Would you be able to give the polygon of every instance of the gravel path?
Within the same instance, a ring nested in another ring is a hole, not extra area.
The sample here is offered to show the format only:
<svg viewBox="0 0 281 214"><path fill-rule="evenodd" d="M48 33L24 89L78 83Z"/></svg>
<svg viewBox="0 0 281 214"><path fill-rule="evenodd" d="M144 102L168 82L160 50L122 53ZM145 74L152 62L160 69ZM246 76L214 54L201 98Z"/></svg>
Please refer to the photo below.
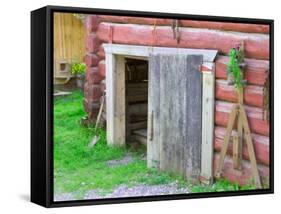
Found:
<svg viewBox="0 0 281 214"><path fill-rule="evenodd" d="M159 185L149 185L141 184L131 187L129 187L125 185L121 185L119 186L111 193L104 195L101 190L97 189L91 190L86 193L83 198L84 199L92 199L113 198L130 197L151 196L163 195L174 194L184 194L189 193L188 189L186 188L179 188L178 184L176 183L169 183L171 184ZM73 195L74 194L69 193L65 193L61 194L55 195L55 201L57 201L76 200Z"/></svg>
<svg viewBox="0 0 281 214"><path fill-rule="evenodd" d="M70 193L63 193L59 194L55 194L54 197L54 201L65 201L76 200L74 196Z"/></svg>
<svg viewBox="0 0 281 214"><path fill-rule="evenodd" d="M132 156L129 154L127 155L121 159L115 159L107 161L107 164L109 167L121 165L126 165L133 162L134 161Z"/></svg>
<svg viewBox="0 0 281 214"><path fill-rule="evenodd" d="M179 188L177 184L175 183L170 183L172 184L158 185L146 185L142 184L131 187L129 187L125 185L121 185L116 188L112 193L104 195L100 195L100 194L98 190L92 190L86 193L84 197L84 199L90 199L111 198L132 197L138 196L136 197L145 196L154 196L158 195L177 194L183 194L188 193L188 189L186 188Z"/></svg>

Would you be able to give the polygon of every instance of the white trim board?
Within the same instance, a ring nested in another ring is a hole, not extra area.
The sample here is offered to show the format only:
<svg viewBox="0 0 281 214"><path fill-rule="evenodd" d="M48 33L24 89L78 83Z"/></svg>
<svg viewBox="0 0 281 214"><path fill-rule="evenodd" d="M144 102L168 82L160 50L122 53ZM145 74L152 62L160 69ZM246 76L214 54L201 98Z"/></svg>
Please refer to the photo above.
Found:
<svg viewBox="0 0 281 214"><path fill-rule="evenodd" d="M119 55L124 55L142 57L149 57L150 53L173 54L178 54L197 55L203 55L203 61L206 62L213 62L218 52L217 50L201 49L197 49L177 48L157 47L143 46L130 45L114 44L103 44L104 49L105 53Z"/></svg>

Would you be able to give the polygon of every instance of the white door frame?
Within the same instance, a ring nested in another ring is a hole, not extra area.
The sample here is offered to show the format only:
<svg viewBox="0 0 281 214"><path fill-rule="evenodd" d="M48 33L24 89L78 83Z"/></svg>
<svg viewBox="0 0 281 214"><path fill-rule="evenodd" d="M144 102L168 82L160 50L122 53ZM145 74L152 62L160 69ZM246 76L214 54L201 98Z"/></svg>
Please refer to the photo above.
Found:
<svg viewBox="0 0 281 214"><path fill-rule="evenodd" d="M202 128L202 135L201 166L201 178L208 181L212 178L213 158L213 146L214 124L214 88L215 80L214 67L215 69L214 61L218 51L216 50L197 49L173 48L128 45L112 44L103 44L105 52L106 68L106 93L107 141L109 145L114 145L121 146L125 145L126 136L125 123L125 57L148 59L151 53L172 54L203 55L203 63L200 70L203 72L202 82Z"/></svg>

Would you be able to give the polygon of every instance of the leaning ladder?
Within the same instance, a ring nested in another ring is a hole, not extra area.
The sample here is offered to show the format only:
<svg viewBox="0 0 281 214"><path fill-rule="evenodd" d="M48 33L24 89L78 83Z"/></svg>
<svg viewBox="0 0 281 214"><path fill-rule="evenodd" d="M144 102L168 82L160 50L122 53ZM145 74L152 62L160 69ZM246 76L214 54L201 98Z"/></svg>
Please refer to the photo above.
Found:
<svg viewBox="0 0 281 214"><path fill-rule="evenodd" d="M250 130L246 112L243 104L244 96L244 92L243 87L239 87L241 88L237 89L238 101L233 107L230 114L225 136L224 140L220 154L218 166L215 175L216 178L220 178L222 174L223 165L231 137L232 135L233 149L233 167L238 170L242 170L242 153L243 143L245 139L247 147L252 169L254 180L255 186L258 188L262 188L262 186L258 170L257 163ZM237 132L232 132L235 128L236 120L237 122Z"/></svg>

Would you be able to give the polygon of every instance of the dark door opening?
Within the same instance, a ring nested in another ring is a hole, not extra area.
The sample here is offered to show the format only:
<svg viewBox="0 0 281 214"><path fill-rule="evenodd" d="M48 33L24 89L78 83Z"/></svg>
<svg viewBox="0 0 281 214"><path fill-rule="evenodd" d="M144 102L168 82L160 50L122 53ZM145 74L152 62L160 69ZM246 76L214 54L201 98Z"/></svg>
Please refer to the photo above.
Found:
<svg viewBox="0 0 281 214"><path fill-rule="evenodd" d="M148 101L148 62L149 61L145 60L126 58L125 61L125 78L126 96L125 101L126 99L126 141L128 144L133 143L139 143L145 145L147 144L147 123Z"/></svg>

